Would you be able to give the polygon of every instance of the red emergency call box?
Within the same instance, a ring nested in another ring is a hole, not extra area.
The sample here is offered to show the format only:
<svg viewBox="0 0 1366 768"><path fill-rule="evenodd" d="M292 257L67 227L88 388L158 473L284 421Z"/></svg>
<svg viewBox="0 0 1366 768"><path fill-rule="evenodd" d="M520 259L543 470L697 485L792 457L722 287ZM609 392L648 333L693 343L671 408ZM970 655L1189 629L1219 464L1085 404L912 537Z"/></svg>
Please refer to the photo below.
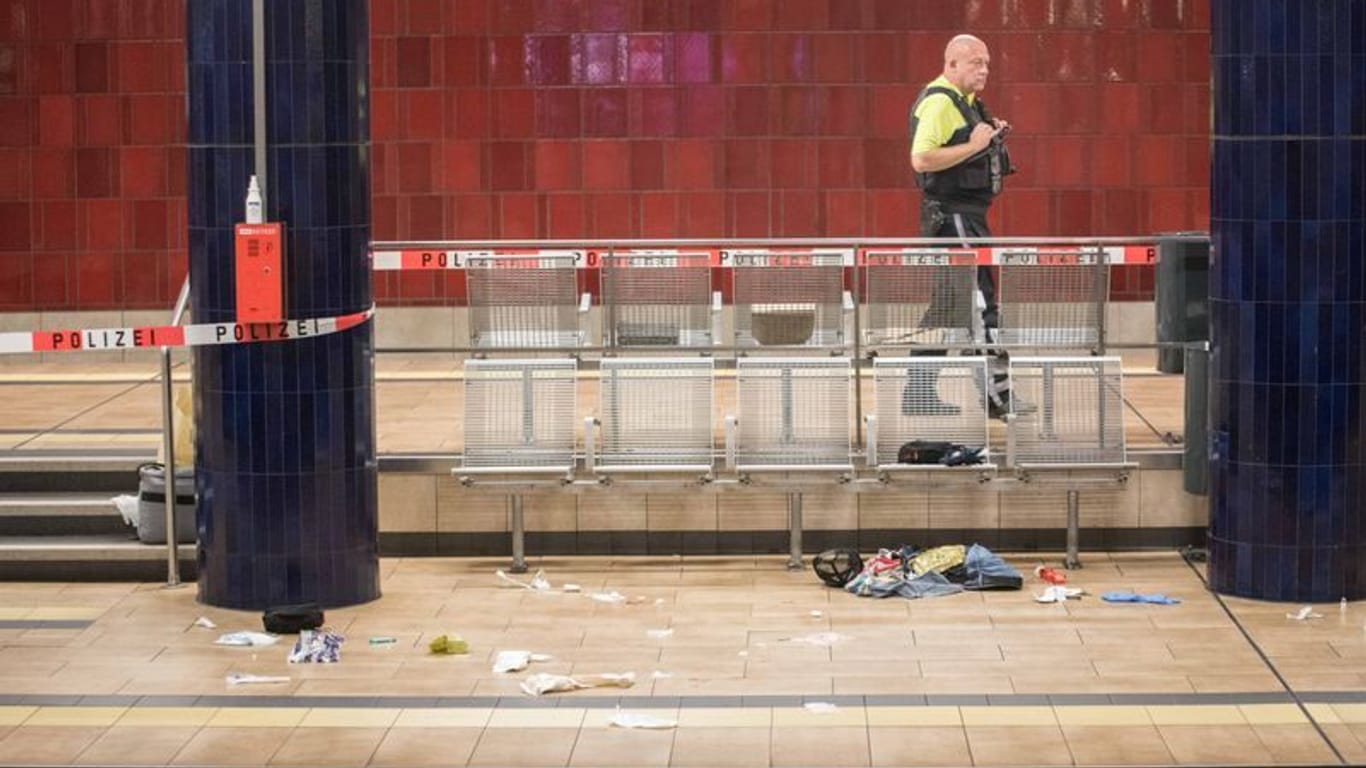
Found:
<svg viewBox="0 0 1366 768"><path fill-rule="evenodd" d="M284 296L284 270L282 228L280 223L236 224L235 248L236 302L237 321L241 323L258 322L277 322L285 319Z"/></svg>

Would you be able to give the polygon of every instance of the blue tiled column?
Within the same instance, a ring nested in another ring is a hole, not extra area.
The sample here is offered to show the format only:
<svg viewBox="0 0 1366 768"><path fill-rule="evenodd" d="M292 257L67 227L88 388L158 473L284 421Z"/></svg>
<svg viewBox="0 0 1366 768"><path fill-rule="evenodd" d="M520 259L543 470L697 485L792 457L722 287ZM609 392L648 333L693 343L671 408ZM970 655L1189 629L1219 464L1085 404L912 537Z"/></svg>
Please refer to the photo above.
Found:
<svg viewBox="0 0 1366 768"><path fill-rule="evenodd" d="M213 605L249 609L309 601L336 607L378 598L377 512L372 323L340 333L294 342L200 348L195 353L200 600ZM269 166L267 219L285 223L286 313L291 319L333 316L364 310L372 301L367 254L370 233L367 0L270 0L266 1ZM235 319L232 226L244 218L244 195L253 166L251 0L190 0L187 4L190 264L193 322L223 322Z"/></svg>
<svg viewBox="0 0 1366 768"><path fill-rule="evenodd" d="M1213 279L1212 284L1210 583L1221 593L1286 601L1331 601L1366 598L1366 302L1366 4L1356 0L1212 0L1214 127L1212 190Z"/></svg>

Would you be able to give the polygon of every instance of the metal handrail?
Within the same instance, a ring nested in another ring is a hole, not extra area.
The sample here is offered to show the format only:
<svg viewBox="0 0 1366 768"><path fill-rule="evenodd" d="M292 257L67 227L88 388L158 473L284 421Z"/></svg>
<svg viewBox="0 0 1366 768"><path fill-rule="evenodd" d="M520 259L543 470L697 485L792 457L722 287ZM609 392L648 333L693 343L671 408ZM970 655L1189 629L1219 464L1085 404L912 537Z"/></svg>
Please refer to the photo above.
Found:
<svg viewBox="0 0 1366 768"><path fill-rule="evenodd" d="M174 414L171 352L169 347L164 346L160 348L161 362L161 378L163 417L163 447L165 454L164 478L166 483L165 500L167 559L167 587L177 587L181 582L179 567L177 534L175 525L176 507L176 465L174 439ZM182 284L169 325L176 326L180 324L188 306L190 287L188 275Z"/></svg>
<svg viewBox="0 0 1366 768"><path fill-rule="evenodd" d="M944 246L957 241L947 238L907 237L885 237L847 238L727 238L647 239L516 239L377 241L371 243L372 250L393 250L397 249L428 250L455 248L487 249L508 248L641 248L770 246L775 247L842 247ZM1041 245L1138 245L1154 243L1158 235L1142 236L1056 237L994 237L972 238L973 242L984 246ZM1176 235L1162 235L1161 239L1184 242L1200 242L1210 240L1207 233L1181 233Z"/></svg>

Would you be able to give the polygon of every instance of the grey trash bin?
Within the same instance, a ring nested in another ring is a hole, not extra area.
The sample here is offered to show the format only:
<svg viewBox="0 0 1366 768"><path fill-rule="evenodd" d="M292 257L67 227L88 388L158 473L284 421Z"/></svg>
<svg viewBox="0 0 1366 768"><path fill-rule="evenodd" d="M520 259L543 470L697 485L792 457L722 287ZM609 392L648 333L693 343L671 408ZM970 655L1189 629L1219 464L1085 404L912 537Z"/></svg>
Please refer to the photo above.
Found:
<svg viewBox="0 0 1366 768"><path fill-rule="evenodd" d="M1208 340L1208 308L1210 245L1207 234L1202 232L1164 233L1158 235L1158 258L1155 277L1157 342L1188 342ZM1166 373L1179 373L1183 372L1184 352L1182 348L1163 348L1158 351L1157 370ZM1203 239L1178 239L1198 237Z"/></svg>
<svg viewBox="0 0 1366 768"><path fill-rule="evenodd" d="M1185 398L1184 418L1185 428L1185 439L1183 447L1183 488L1188 493L1203 496L1208 495L1209 440L1208 435L1209 364L1210 354L1206 348L1193 346L1184 350Z"/></svg>
<svg viewBox="0 0 1366 768"><path fill-rule="evenodd" d="M147 544L166 544L166 490L165 467L160 464L146 464L139 467L138 517L138 536L140 541ZM196 541L195 487L193 468L176 470L176 543L192 543Z"/></svg>

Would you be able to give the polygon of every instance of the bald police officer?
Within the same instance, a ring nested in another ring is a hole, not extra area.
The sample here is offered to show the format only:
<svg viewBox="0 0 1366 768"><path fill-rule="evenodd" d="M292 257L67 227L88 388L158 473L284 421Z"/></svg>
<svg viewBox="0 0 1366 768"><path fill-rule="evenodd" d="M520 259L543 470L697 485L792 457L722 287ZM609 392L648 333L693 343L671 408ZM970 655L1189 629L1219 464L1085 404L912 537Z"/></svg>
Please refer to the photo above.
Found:
<svg viewBox="0 0 1366 768"><path fill-rule="evenodd" d="M912 108L910 122L910 158L917 185L922 189L921 236L951 238L966 247L975 240L991 236L985 216L993 199L1001 190L1003 176L1012 172L1003 142L1010 124L992 116L978 95L986 86L990 62L988 47L978 38L965 34L954 37L945 48L943 73L922 90ZM989 268L979 266L974 301L972 336L977 341L996 342L999 317L994 281ZM903 411L934 415L958 414L959 406L939 400L933 378L913 372L903 403ZM990 352L987 398L989 414L995 419L1012 411L1007 355L1001 351ZM941 327L952 325L961 314L953 311L955 304L968 299L958 295L946 274L939 275L922 326ZM945 355L945 349L915 351L911 354ZM1031 409L1022 402L1013 403L1015 413Z"/></svg>

